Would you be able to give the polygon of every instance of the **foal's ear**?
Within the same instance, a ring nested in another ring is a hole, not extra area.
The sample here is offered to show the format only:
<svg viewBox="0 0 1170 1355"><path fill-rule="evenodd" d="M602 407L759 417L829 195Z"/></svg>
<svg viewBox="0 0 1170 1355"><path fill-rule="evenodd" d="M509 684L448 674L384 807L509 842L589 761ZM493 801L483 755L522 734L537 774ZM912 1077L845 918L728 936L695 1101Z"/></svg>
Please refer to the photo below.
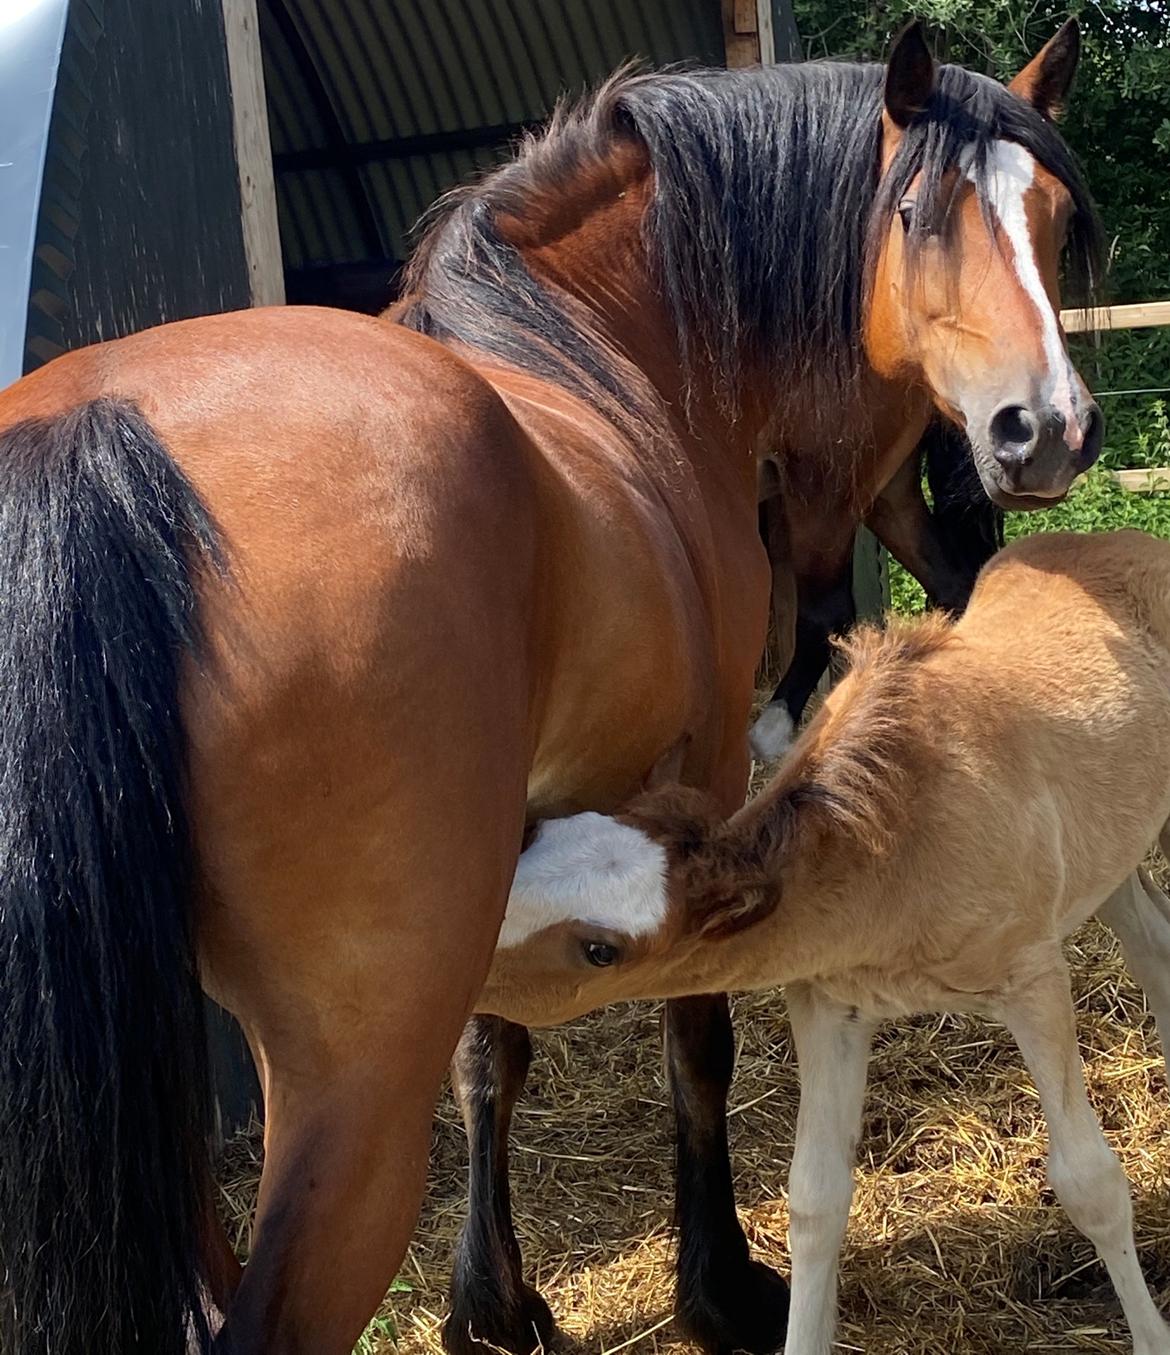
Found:
<svg viewBox="0 0 1170 1355"><path fill-rule="evenodd" d="M921 22L916 20L903 30L894 45L888 60L884 96L885 109L893 123L900 128L906 128L918 114L924 110L934 90L936 75L935 63L926 43Z"/></svg>
<svg viewBox="0 0 1170 1355"><path fill-rule="evenodd" d="M1058 117L1073 80L1080 56L1080 34L1077 19L1070 18L1008 85L1008 89L1049 119Z"/></svg>

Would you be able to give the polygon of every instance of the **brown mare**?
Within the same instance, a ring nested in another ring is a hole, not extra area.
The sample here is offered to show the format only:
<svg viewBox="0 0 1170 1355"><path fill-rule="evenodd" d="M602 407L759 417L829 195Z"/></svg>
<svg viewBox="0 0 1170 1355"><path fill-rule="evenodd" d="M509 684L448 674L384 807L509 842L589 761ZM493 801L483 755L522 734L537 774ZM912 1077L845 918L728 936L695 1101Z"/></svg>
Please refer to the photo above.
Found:
<svg viewBox="0 0 1170 1355"><path fill-rule="evenodd" d="M861 518L923 585L933 604L957 611L966 601L978 570L1002 541L998 504L1034 508L1038 502L1004 494L996 473L1014 468L1020 449L1011 439L997 443L1010 411L1002 409L988 437L998 460L988 463L977 422L975 465L963 433L936 418L922 445L936 507L930 512L922 495L919 460L911 451L929 416L923 392L896 379L880 379L869 366L832 406L836 419L828 423L815 415L823 396L807 364L793 364L778 415L768 429L770 455L760 455L761 525L773 570L774 665L786 673L752 732L752 751L768 761L780 755L830 657L830 635L846 630L853 620L851 557L856 525ZM706 1350L772 1350L781 1342L786 1314L785 1290L775 1275L751 1259L735 1208L724 1112L732 1068L733 1034L724 998L704 997L669 1005L665 1020L666 1061L676 1117L677 1316L680 1327ZM492 1345L522 1353L553 1337L554 1320L542 1297L526 1284L510 1206L507 1141L513 1108L524 1086L532 1050L527 1030L495 1018L476 1018L467 1028L452 1069L467 1129L471 1161L469 1217L457 1248L444 1341L453 1355L474 1355L480 1337ZM1067 26L1016 83L1046 111L1066 93L1076 59L1076 26ZM968 301L961 320L950 316L970 362L986 361L996 381L1000 329L982 329ZM826 467L841 466L841 443L852 448L848 477L826 475ZM815 329L826 317L807 306L796 323ZM792 223L784 232L799 255L801 228ZM1089 443L1099 442L1100 425L1086 421ZM836 258L832 245L818 235L816 247ZM909 224L908 202L900 201L903 224ZM952 417L963 409L937 400ZM981 370L974 365L966 376L977 384Z"/></svg>
<svg viewBox="0 0 1170 1355"><path fill-rule="evenodd" d="M792 503L836 494L862 511L915 445L933 404L965 425L985 487L1005 506L1050 503L1097 454L1099 415L1065 356L1055 311L1061 247L1083 263L1094 241L1092 206L1048 113L1071 79L1076 37L1067 29L1007 89L954 67L935 68L916 28L897 44L888 68L842 65L619 78L524 149L519 159L455 200L414 261L407 300L392 321L314 309L272 309L182 322L61 357L0 395L0 993L0 1332L11 1355L180 1355L191 1341L225 1355L342 1355L351 1348L399 1265L420 1204L435 1095L491 962L526 821L624 802L658 769L707 790L728 813L742 802L747 769L746 725L768 608L769 568L756 526L761 457L770 451ZM200 984L239 1018L253 1047L266 1099L266 1156L250 1259L241 1277L211 1210ZM668 1021L672 1079L693 1161L727 1161L718 1099L695 1089L727 1042L726 1006L703 999L674 1007ZM728 1180L690 1209L723 1208L737 1238ZM808 430L837 426L843 440L830 458ZM204 1318L205 1285L225 1319Z"/></svg>
<svg viewBox="0 0 1170 1355"><path fill-rule="evenodd" d="M837 1259L849 1211L870 1039L878 1021L922 1011L973 1011L1006 1023L1034 1077L1050 1133L1049 1179L1075 1225L1092 1241L1109 1272L1139 1355L1170 1355L1170 1335L1137 1265L1126 1177L1101 1132L1085 1090L1061 940L1096 912L1118 935L1131 971L1148 993L1164 1043L1170 1035L1170 901L1137 867L1155 841L1170 849L1170 544L1133 531L1091 537L1038 535L1012 544L984 570L960 622L927 619L863 633L847 646L852 666L761 794L725 824L696 791L651 793L634 803L621 821L585 813L542 827L518 866L497 959L480 1002L534 1023L560 1022L608 1001L691 992L693 988L786 987L801 1075L801 1100L789 1186L792 1296L786 1355L829 1355L835 1331Z"/></svg>
<svg viewBox="0 0 1170 1355"><path fill-rule="evenodd" d="M677 1219L680 1225L678 1317L681 1325L707 1349L772 1350L782 1341L787 1310L787 1289L776 1274L751 1258L736 1214L724 1118L726 1091L731 1072L731 1030L725 1004L706 998L671 1012L687 1031L686 1097L677 1100ZM444 1341L451 1351L468 1351L483 1343L521 1351L552 1341L556 1323L542 1296L524 1281L520 1248L511 1215L507 1136L512 1112L523 1089L532 1052L527 1029L499 1018L476 1017L465 1031L452 1068L471 1149L469 1215L457 1248ZM936 421L870 510L865 522L921 583L932 606L961 611L980 569L1002 542L1002 512L983 494L965 439L956 428ZM825 502L823 550L804 563L790 558L784 499L776 492L761 505L761 529L773 569L773 608L779 661L792 654L788 668L750 736L754 755L772 761L784 750L811 694L829 662L832 636L847 631L854 621L851 505ZM933 492L929 509L921 488L923 469Z"/></svg>

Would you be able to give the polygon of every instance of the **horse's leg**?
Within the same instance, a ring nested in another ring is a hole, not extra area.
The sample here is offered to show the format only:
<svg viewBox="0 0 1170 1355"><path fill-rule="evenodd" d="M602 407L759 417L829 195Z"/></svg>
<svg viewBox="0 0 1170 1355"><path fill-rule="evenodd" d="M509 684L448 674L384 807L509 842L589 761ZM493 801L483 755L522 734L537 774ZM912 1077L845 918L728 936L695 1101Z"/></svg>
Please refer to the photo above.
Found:
<svg viewBox="0 0 1170 1355"><path fill-rule="evenodd" d="M252 1254L215 1348L226 1355L348 1355L388 1288L405 1252L423 1192L432 1108L443 1072L410 1056L389 1063L385 1054L403 1050L417 1034L407 1023L383 1033L378 1046L307 1078L294 1066L274 1067L266 1080L267 1142Z"/></svg>
<svg viewBox="0 0 1170 1355"><path fill-rule="evenodd" d="M853 1193L853 1169L860 1126L873 1025L841 1004L833 1002L806 985L793 985L787 992L789 1015L798 1056L801 1090L795 1145L789 1180L791 1279L791 1307L785 1355L829 1355L835 1333L839 1258Z"/></svg>
<svg viewBox="0 0 1170 1355"><path fill-rule="evenodd" d="M884 547L922 586L930 604L958 612L965 607L978 571L992 552L966 542L964 557L956 559L954 544L941 529L940 519L931 514L922 491L920 458L916 455L907 460L876 500L865 522Z"/></svg>
<svg viewBox="0 0 1170 1355"><path fill-rule="evenodd" d="M417 849L413 858L391 851L296 859L305 875L281 874L280 912L240 919L238 954L221 951L220 978L232 964L223 992L249 1029L264 1089L266 1153L251 1254L215 1348L224 1355L348 1355L401 1264L423 1193L434 1103L490 958L510 870L503 857L501 826L480 815L465 823L432 825L404 806L400 818ZM462 851L452 854L449 841L456 830Z"/></svg>
<svg viewBox="0 0 1170 1355"><path fill-rule="evenodd" d="M680 1328L706 1351L722 1353L738 1349L764 1353L778 1349L784 1339L788 1302L787 1285L777 1273L750 1258L748 1244L736 1213L727 1134L726 1101L734 1065L734 1040L727 998L719 995L672 1000L666 1004L664 1023L666 1066L676 1117L676 1224L678 1232L678 1283L677 1316Z"/></svg>
<svg viewBox="0 0 1170 1355"><path fill-rule="evenodd" d="M753 726L749 737L753 755L762 761L775 761L787 751L809 700L830 663L832 653L831 636L847 631L856 619L851 570L846 570L836 581L815 591L804 587L795 626L795 648L791 663L768 704Z"/></svg>
<svg viewBox="0 0 1170 1355"><path fill-rule="evenodd" d="M1155 1018L1164 1056L1170 1066L1170 900L1143 869L1133 873L1098 912L1099 918L1112 930L1119 940L1129 972L1145 993Z"/></svg>
<svg viewBox="0 0 1170 1355"><path fill-rule="evenodd" d="M781 674L788 674L795 652L798 608L796 578L791 561L787 522L782 501L777 495L760 505L760 531L768 554L771 573L771 591L770 595L772 624L770 659ZM771 761L779 758L792 740L793 724L783 693L783 680L754 723L749 734L753 756L763 761Z"/></svg>
<svg viewBox="0 0 1170 1355"><path fill-rule="evenodd" d="M556 1329L551 1312L538 1292L523 1282L521 1252L513 1227L508 1171L508 1139L513 1107L522 1092L532 1052L528 1029L497 1017L475 1016L466 1025L452 1063L452 1078L467 1132L470 1160L468 1217L458 1243L451 1284L451 1310L441 1333L444 1347L454 1355L480 1355L491 1346L524 1355L538 1346L549 1347Z"/></svg>
<svg viewBox="0 0 1170 1355"><path fill-rule="evenodd" d="M1076 1037L1075 1021L1067 970L1057 953L1051 967L1002 1002L1001 1015L1021 1050L1039 1093L1050 1136L1048 1172L1049 1182L1075 1226L1092 1242L1107 1268L1133 1337L1135 1355L1169 1355L1170 1329L1158 1313L1140 1268L1134 1244L1131 1201L1126 1176L1103 1135L1087 1095Z"/></svg>

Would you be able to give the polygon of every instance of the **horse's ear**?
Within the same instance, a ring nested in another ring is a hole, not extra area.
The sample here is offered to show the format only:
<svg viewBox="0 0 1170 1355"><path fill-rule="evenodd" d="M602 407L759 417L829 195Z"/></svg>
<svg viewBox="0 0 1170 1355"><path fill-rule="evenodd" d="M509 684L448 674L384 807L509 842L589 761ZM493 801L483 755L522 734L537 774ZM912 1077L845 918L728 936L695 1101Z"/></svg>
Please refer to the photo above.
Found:
<svg viewBox="0 0 1170 1355"><path fill-rule="evenodd" d="M1050 118L1058 117L1073 80L1080 56L1080 36L1078 21L1071 17L1007 86L1009 90L1031 105L1044 116Z"/></svg>
<svg viewBox="0 0 1170 1355"><path fill-rule="evenodd" d="M886 112L897 127L905 128L925 109L935 88L936 72L934 60L926 43L921 23L916 20L903 30L893 46L887 65L884 98Z"/></svg>

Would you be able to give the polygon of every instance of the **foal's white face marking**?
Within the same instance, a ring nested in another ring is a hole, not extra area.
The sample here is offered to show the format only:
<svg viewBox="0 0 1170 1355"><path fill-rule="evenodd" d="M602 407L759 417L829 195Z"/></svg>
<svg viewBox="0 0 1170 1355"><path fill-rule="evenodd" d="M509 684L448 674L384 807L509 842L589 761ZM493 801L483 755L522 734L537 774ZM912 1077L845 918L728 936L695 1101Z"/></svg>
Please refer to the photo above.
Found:
<svg viewBox="0 0 1170 1355"><path fill-rule="evenodd" d="M988 161L988 184L992 208L1011 246L1016 272L1022 286L1036 307L1041 321L1044 350L1048 365L1050 386L1043 395L1065 418L1064 440L1071 450L1077 451L1084 442L1084 434L1077 417L1073 396L1073 369L1064 348L1057 313L1044 287L1037 264L1026 213L1026 194L1035 181L1036 163L1033 156L1019 143L998 139L992 144ZM967 177L973 179L972 167L968 164Z"/></svg>
<svg viewBox="0 0 1170 1355"><path fill-rule="evenodd" d="M530 846L519 859L497 945L501 949L519 946L531 935L558 923L577 920L632 937L651 933L661 926L667 916L666 857L665 848L634 828L603 815L590 812L543 823Z"/></svg>

